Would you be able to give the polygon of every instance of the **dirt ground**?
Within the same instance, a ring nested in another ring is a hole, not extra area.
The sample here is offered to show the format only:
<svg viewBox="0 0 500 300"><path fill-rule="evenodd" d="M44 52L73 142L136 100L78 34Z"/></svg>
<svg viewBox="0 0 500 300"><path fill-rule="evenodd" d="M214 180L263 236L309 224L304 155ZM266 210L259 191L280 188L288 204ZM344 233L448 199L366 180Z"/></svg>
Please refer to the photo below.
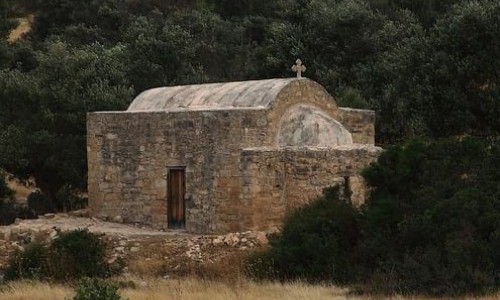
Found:
<svg viewBox="0 0 500 300"><path fill-rule="evenodd" d="M214 278L225 277L240 277L245 257L250 253L266 247L267 243L266 232L251 232L233 233L222 235L208 235L190 234L184 231L161 231L145 227L101 221L93 218L71 216L67 214L49 214L41 218L34 220L19 220L13 225L0 227L0 262L0 270L7 264L9 256L16 251L21 250L32 241L36 241L48 243L62 232L78 229L87 229L93 233L103 234L102 239L106 242L108 262L121 269L124 274L132 274L136 276L158 276L166 278L189 275Z"/></svg>
<svg viewBox="0 0 500 300"><path fill-rule="evenodd" d="M31 30L31 26L33 23L34 19L34 15L29 15L27 16L22 18L18 18L18 22L19 22L18 26L12 30L9 34L8 38L8 42L12 43L20 39L27 33Z"/></svg>

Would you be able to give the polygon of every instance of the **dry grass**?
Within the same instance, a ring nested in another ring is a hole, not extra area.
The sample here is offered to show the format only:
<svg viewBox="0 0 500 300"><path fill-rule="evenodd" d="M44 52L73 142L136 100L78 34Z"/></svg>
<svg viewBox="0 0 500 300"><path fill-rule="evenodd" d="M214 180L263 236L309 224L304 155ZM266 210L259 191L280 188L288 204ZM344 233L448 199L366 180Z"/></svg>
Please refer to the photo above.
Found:
<svg viewBox="0 0 500 300"><path fill-rule="evenodd" d="M20 39L27 33L31 30L31 24L33 23L34 19L34 15L29 15L26 17L22 18L18 18L19 24L16 28L11 31L8 37L8 42L12 43Z"/></svg>
<svg viewBox="0 0 500 300"><path fill-rule="evenodd" d="M1 288L0 291L0 300L26 300L59 299L63 300L66 297L72 297L72 291L69 287L65 287L58 285L51 285L42 283L34 282L16 282L18 283L13 283Z"/></svg>
<svg viewBox="0 0 500 300"><path fill-rule="evenodd" d="M7 184L10 189L13 190L17 199L21 199L24 201L17 201L21 204L25 204L26 201L29 195L32 191L32 189L18 182L14 181L9 181Z"/></svg>
<svg viewBox="0 0 500 300"><path fill-rule="evenodd" d="M165 269L165 265L163 260L156 258L149 258L145 259L134 259L128 262L128 270L133 274L142 278L142 277L161 276Z"/></svg>
<svg viewBox="0 0 500 300"><path fill-rule="evenodd" d="M335 287L317 286L306 285L300 283L283 285L274 283L260 284L248 281L242 281L238 283L225 283L192 279L185 279L183 280L157 281L152 282L148 287L142 287L135 290L125 290L121 292L123 296L132 300L137 299L146 300L175 299L208 299L215 300L238 299L244 300L257 299L326 299L346 299L346 291Z"/></svg>
<svg viewBox="0 0 500 300"><path fill-rule="evenodd" d="M154 300L173 299L194 300L199 299L222 300L236 299L247 300L260 299L264 300L279 299L351 299L355 300L388 299L387 297L366 297L349 295L346 289L331 286L313 285L298 283L281 284L277 283L258 283L246 280L231 283L227 283L194 279L167 280L153 279L143 282L136 279L139 283L136 288L126 288L119 290L122 296L131 300ZM72 289L66 286L52 285L36 282L19 282L8 285L0 290L0 300L56 300L71 299L73 295ZM403 297L397 296L389 299L398 300L423 299L431 299L420 297ZM488 297L476 298L468 298L486 300L500 299L500 294Z"/></svg>

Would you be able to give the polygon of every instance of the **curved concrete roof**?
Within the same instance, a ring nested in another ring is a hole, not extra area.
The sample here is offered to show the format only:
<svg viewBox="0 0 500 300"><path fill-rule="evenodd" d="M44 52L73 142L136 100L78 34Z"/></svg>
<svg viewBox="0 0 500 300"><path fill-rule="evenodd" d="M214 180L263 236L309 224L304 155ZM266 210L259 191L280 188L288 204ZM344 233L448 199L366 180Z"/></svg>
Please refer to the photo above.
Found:
<svg viewBox="0 0 500 300"><path fill-rule="evenodd" d="M183 109L192 110L215 109L248 108L268 108L274 101L281 90L293 81L306 79L290 78L285 79L274 79L250 81L219 83L166 87L156 88L144 91L134 99L127 111L143 111L174 110Z"/></svg>

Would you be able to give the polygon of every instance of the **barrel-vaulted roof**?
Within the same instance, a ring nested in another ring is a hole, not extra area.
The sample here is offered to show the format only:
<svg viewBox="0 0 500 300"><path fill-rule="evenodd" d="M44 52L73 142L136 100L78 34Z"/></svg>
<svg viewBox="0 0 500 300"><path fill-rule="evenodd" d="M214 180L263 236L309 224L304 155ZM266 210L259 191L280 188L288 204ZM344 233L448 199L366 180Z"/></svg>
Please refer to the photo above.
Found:
<svg viewBox="0 0 500 300"><path fill-rule="evenodd" d="M135 98L129 107L128 111L165 111L182 109L191 110L200 110L250 108L269 108L275 100L281 90L294 81L304 79L292 78L276 79L236 82L175 86L169 87L154 88L143 92Z"/></svg>

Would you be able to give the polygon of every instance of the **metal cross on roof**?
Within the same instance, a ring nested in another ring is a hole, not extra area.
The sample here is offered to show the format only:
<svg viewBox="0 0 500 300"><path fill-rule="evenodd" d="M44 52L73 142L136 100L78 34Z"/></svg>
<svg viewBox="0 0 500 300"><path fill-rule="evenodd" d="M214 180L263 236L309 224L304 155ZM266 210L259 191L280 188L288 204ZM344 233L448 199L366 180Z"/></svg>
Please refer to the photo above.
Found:
<svg viewBox="0 0 500 300"><path fill-rule="evenodd" d="M302 61L299 59L297 59L296 62L296 64L292 66L291 70L297 73L297 78L301 78L302 76L302 72L305 72L306 70L306 68L303 64L302 66Z"/></svg>

